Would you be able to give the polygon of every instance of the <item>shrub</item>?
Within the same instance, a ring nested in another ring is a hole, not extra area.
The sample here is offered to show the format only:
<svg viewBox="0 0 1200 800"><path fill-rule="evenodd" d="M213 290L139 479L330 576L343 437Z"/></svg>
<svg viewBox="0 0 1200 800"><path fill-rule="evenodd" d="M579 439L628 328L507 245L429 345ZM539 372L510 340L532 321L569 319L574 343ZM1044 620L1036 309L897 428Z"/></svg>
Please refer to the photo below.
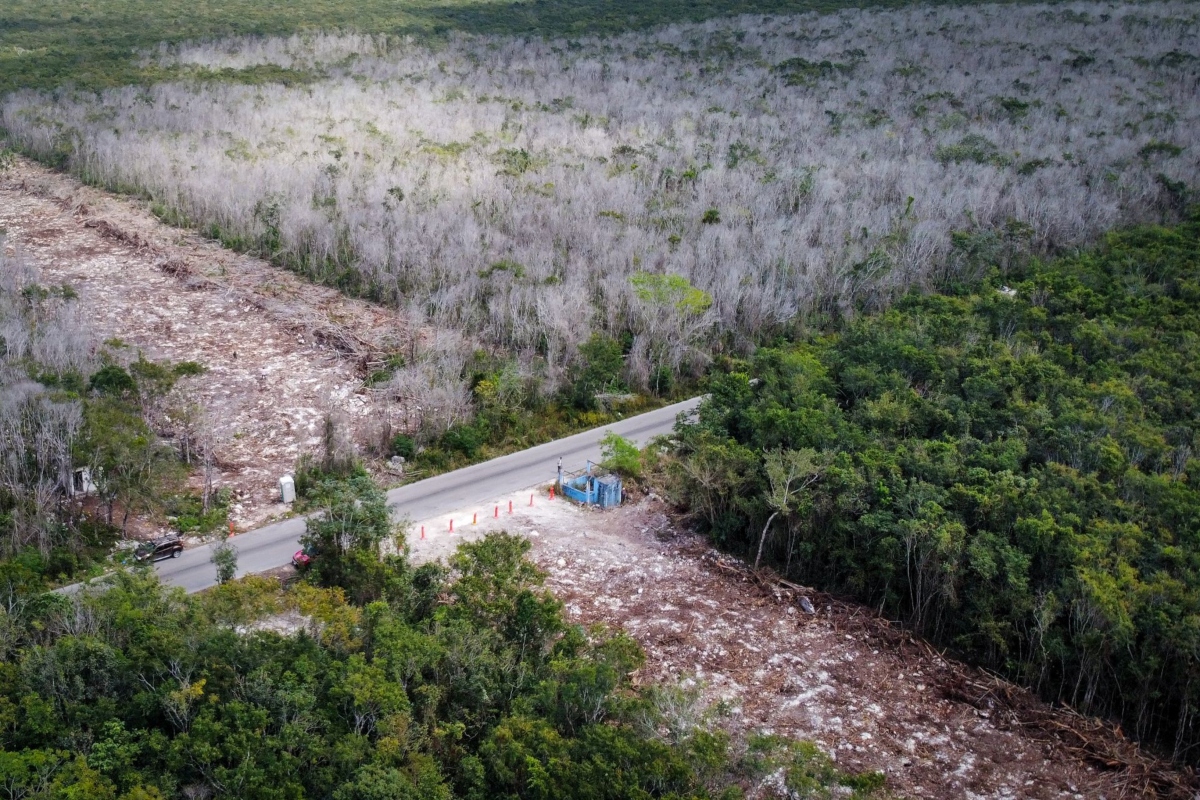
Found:
<svg viewBox="0 0 1200 800"><path fill-rule="evenodd" d="M230 496L228 488L224 488L215 494L207 512L204 511L202 498L194 493L178 495L168 498L164 504L164 512L175 519L174 527L182 534L202 534L223 530L228 518L228 505Z"/></svg>
<svg viewBox="0 0 1200 800"><path fill-rule="evenodd" d="M441 438L441 445L447 450L460 453L468 458L475 458L486 440L485 432L475 425L462 424L453 426L446 431Z"/></svg>
<svg viewBox="0 0 1200 800"><path fill-rule="evenodd" d="M1027 176L1034 174L1038 170L1049 166L1053 166L1055 162L1049 159L1032 159L1022 163L1017 169L1018 175Z"/></svg>
<svg viewBox="0 0 1200 800"><path fill-rule="evenodd" d="M410 436L403 434L398 434L392 438L390 445L390 453L395 456L399 456L409 460L415 455L416 449L415 442Z"/></svg>
<svg viewBox="0 0 1200 800"><path fill-rule="evenodd" d="M196 376L206 373L208 368L198 362L189 360L176 363L172 368L175 375L179 377Z"/></svg>
<svg viewBox="0 0 1200 800"><path fill-rule="evenodd" d="M1065 65L1074 69L1081 69L1084 67L1089 66L1095 63L1096 59L1093 54L1072 48L1073 57L1063 62Z"/></svg>
<svg viewBox="0 0 1200 800"><path fill-rule="evenodd" d="M532 169L536 169L538 165L537 161L524 149L502 149L492 159L501 166L500 174L510 176L519 176Z"/></svg>
<svg viewBox="0 0 1200 800"><path fill-rule="evenodd" d="M508 273L515 279L520 279L524 277L525 273L525 267L517 262L508 259L504 259L493 263L487 268L479 272L479 277L484 278L490 277L496 273Z"/></svg>
<svg viewBox="0 0 1200 800"><path fill-rule="evenodd" d="M934 158L941 164L969 162L980 164L989 164L1000 167L1005 166L1011 162L1010 158L1000 152L999 148L992 142L983 136L976 134L969 134L961 139L955 144L939 146L935 151Z"/></svg>
<svg viewBox="0 0 1200 800"><path fill-rule="evenodd" d="M1153 140L1139 149L1138 154L1142 159L1147 159L1160 155L1170 157L1175 157L1182 153L1183 149L1182 147L1169 142Z"/></svg>
<svg viewBox="0 0 1200 800"><path fill-rule="evenodd" d="M1032 104L1013 97L997 97L996 102L1005 117L1013 121L1017 120L1026 116Z"/></svg>
<svg viewBox="0 0 1200 800"><path fill-rule="evenodd" d="M602 466L627 478L635 480L641 478L642 468L641 452L638 447L631 441L622 437L615 433L609 432L600 441L602 457Z"/></svg>
<svg viewBox="0 0 1200 800"><path fill-rule="evenodd" d="M780 62L772 70L784 79L785 84L789 86L812 86L820 79L829 78L839 74L845 74L851 72L853 68L851 65L824 60L816 63L803 58L797 57Z"/></svg>
<svg viewBox="0 0 1200 800"><path fill-rule="evenodd" d="M56 577L71 578L78 572L80 565L80 558L68 549L63 547L53 548L45 562L44 571L46 575Z"/></svg>
<svg viewBox="0 0 1200 800"><path fill-rule="evenodd" d="M237 569L237 550L227 541L223 541L212 551L211 562L216 566L216 576L218 584L225 584L235 577Z"/></svg>
<svg viewBox="0 0 1200 800"><path fill-rule="evenodd" d="M621 378L625 362L621 343L596 332L586 343L579 346L580 359L572 371L571 386L568 396L571 404L582 410L593 410L595 406L595 394L604 392L624 390L625 386Z"/></svg>
<svg viewBox="0 0 1200 800"><path fill-rule="evenodd" d="M88 386L90 390L103 395L120 395L136 391L136 384L132 376L123 368L117 365L110 364L103 367L90 377Z"/></svg>
<svg viewBox="0 0 1200 800"><path fill-rule="evenodd" d="M661 307L672 306L677 310L691 314L701 314L712 305L712 296L706 292L693 286L685 277L673 274L662 275L639 272L630 277L630 281L638 298L643 301Z"/></svg>
<svg viewBox="0 0 1200 800"><path fill-rule="evenodd" d="M312 498L322 483L330 479L338 479L366 474L361 464L356 461L345 471L325 469L322 461L317 460L311 453L302 453L298 459L294 474L295 489L298 497L303 498Z"/></svg>
<svg viewBox="0 0 1200 800"><path fill-rule="evenodd" d="M667 365L660 365L654 371L650 383L654 390L655 394L661 396L670 394L674 386L674 373Z"/></svg>

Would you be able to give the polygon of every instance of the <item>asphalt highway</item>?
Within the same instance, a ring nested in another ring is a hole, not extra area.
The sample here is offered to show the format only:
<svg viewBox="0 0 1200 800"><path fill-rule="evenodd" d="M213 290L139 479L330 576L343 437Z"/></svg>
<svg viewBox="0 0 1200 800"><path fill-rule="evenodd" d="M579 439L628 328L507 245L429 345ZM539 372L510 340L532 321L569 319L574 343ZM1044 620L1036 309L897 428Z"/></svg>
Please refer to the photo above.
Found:
<svg viewBox="0 0 1200 800"><path fill-rule="evenodd" d="M522 489L554 481L560 456L565 470L581 469L587 460L600 461L600 440L609 430L643 445L655 436L671 432L679 414L693 412L700 398L687 401L462 469L409 484L389 491L387 497L393 516L418 521L450 512ZM305 529L305 517L295 517L235 536L231 542L238 551L238 575L263 571L288 564ZM155 565L163 582L182 587L190 593L215 585L215 567L211 562L211 544L186 550L177 558L160 561Z"/></svg>

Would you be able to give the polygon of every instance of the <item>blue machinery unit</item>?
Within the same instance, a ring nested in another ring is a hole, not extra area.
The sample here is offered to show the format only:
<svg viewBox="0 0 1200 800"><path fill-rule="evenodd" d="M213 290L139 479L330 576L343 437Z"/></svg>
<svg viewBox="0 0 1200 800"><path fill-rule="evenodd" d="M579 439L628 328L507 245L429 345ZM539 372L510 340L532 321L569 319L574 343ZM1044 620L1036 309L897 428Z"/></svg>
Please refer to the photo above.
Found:
<svg viewBox="0 0 1200 800"><path fill-rule="evenodd" d="M588 461L586 470L564 474L561 463L558 468L558 486L562 495L579 503L589 505L596 505L602 508L612 508L620 505L622 498L622 482L619 476L608 472Z"/></svg>

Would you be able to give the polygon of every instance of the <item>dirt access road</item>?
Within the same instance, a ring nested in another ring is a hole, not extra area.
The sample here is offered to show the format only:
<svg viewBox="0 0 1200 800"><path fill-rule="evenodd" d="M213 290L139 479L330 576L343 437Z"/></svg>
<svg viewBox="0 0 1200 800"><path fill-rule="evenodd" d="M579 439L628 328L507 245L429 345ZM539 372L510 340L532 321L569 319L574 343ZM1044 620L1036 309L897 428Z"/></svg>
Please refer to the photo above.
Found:
<svg viewBox="0 0 1200 800"><path fill-rule="evenodd" d="M140 202L107 194L20 158L15 166L0 174L0 223L8 250L20 252L40 270L42 284L68 284L78 293L99 341L116 337L152 359L194 360L208 368L204 375L186 380L188 397L205 408L215 435L219 484L235 490L230 516L239 528L253 527L287 510L276 502L278 478L292 470L299 452L317 443L318 426L327 411L338 412L356 432L389 410L363 388L364 361L376 354L406 347L411 333L398 313L312 284L261 260L231 252L197 234L163 225Z"/></svg>

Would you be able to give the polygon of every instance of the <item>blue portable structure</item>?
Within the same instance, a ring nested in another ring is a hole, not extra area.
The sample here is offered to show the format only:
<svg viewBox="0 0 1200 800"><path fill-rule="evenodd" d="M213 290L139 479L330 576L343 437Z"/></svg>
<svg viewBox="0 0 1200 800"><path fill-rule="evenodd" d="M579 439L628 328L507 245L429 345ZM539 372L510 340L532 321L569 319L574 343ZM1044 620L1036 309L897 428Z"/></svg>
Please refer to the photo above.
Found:
<svg viewBox="0 0 1200 800"><path fill-rule="evenodd" d="M620 505L622 498L622 482L619 476L608 472L588 461L586 470L575 473L564 473L560 464L558 477L559 491L563 496L585 505L596 505L602 508L612 508Z"/></svg>

